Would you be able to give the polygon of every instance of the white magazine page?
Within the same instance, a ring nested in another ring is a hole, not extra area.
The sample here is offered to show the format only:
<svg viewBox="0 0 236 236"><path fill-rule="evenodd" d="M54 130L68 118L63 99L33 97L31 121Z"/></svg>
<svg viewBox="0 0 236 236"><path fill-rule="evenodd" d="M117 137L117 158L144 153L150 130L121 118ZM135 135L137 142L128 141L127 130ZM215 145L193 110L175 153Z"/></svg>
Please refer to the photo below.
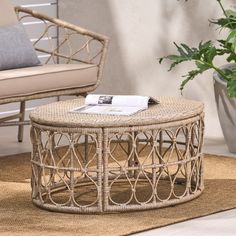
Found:
<svg viewBox="0 0 236 236"><path fill-rule="evenodd" d="M145 108L143 109L139 107L126 107L122 106L97 105L84 105L86 106L79 107L72 110L69 112L78 112L84 114L97 114L114 115L131 115L145 109Z"/></svg>
<svg viewBox="0 0 236 236"><path fill-rule="evenodd" d="M149 97L145 96L114 96L112 101L112 105L115 106L127 106L143 108L148 108L148 103Z"/></svg>
<svg viewBox="0 0 236 236"><path fill-rule="evenodd" d="M131 115L140 111L144 110L148 108L148 103L151 101L152 104L156 104L159 102L147 96L143 96L123 95L103 95L89 94L91 95L87 95L85 101L85 105L83 106L72 109L70 112L73 112L89 114L96 114L117 115Z"/></svg>
<svg viewBox="0 0 236 236"><path fill-rule="evenodd" d="M98 105L99 103L98 104L99 98L101 95L89 94L91 95L87 95L85 101L85 105Z"/></svg>
<svg viewBox="0 0 236 236"><path fill-rule="evenodd" d="M122 106L136 107L143 108L147 108L148 106L149 97L148 96L144 96L120 95L92 95L94 94L86 96L85 103L85 105L103 105Z"/></svg>

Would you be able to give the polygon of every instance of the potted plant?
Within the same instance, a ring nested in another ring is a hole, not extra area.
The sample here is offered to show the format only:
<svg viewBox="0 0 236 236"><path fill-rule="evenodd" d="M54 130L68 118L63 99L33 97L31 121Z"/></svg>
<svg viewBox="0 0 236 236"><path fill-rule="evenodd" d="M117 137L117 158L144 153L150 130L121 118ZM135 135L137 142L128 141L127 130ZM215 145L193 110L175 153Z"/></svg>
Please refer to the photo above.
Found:
<svg viewBox="0 0 236 236"><path fill-rule="evenodd" d="M179 45L175 43L178 53L174 55L169 55L158 59L160 64L165 58L172 62L169 70L172 70L176 66L184 62L191 61L195 63L196 68L188 72L183 77L185 78L180 85L180 90L182 91L188 82L194 79L206 71L211 69L215 72L213 74L215 95L218 113L224 136L230 152L236 153L236 11L231 9L226 11L221 1L222 0L216 0L223 11L223 17L214 20L210 20L211 23L218 25L222 29L227 29L228 33L225 39L216 40L216 42L208 41L199 43L198 47L190 47L183 43ZM228 64L221 66L215 65L215 58L219 56L225 57Z"/></svg>

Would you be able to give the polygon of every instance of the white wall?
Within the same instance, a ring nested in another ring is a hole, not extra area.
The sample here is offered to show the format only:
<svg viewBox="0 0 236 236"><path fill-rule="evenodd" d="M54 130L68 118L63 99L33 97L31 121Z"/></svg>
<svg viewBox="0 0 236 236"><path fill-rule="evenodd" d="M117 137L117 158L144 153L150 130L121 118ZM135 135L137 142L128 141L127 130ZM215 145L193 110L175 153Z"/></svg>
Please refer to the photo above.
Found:
<svg viewBox="0 0 236 236"><path fill-rule="evenodd" d="M180 96L179 87L181 79L181 75L185 74L192 67L189 65L182 65L178 67L172 72L167 72L169 64L158 65L157 57L176 52L172 42L183 42L195 46L200 40L214 39L219 36L215 27L209 26L208 19L220 16L221 12L216 0L191 0L187 2L174 0L87 0L59 0L59 16L63 19L95 31L108 35L111 39L108 58L103 82L96 92L102 93L123 94L140 94L157 95ZM198 80L191 82L184 92L184 97L204 101L206 109L206 136L215 139L223 137L217 116L213 90L213 82L211 78L211 73L199 76ZM233 4L234 0L225 0L225 5L230 6Z"/></svg>
<svg viewBox="0 0 236 236"><path fill-rule="evenodd" d="M59 11L60 18L104 34L108 35L111 39L108 57L103 82L96 92L103 93L126 94L140 94L180 96L179 87L181 79L181 75L185 74L191 65L182 65L178 67L172 72L167 72L169 64L158 65L157 57L176 52L172 42L185 42L194 46L201 40L214 39L219 36L216 28L208 25L208 19L218 17L221 13L216 0L189 0L189 2L173 0L81 0L59 0ZM210 73L200 76L196 81L191 82L184 92L184 97L204 101L206 109L206 136L212 138L223 138L218 119L214 100L213 83ZM1 106L0 111L14 110L18 108L18 104L10 104ZM225 0L224 3L228 6L236 5L235 0ZM30 102L27 106L38 105L47 101ZM16 2L21 0L11 0Z"/></svg>

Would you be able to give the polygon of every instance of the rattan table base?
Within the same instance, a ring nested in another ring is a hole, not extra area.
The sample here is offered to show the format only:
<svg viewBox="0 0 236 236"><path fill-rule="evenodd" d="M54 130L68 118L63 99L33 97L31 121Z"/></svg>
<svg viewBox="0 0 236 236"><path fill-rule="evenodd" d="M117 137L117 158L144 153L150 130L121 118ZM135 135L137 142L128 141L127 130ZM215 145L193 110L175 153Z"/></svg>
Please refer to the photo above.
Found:
<svg viewBox="0 0 236 236"><path fill-rule="evenodd" d="M163 207L185 202L195 198L200 195L204 188L203 177L203 160L202 149L204 125L202 113L181 120L164 123L134 126L106 127L71 127L42 124L32 119L31 138L33 146L32 159L32 195L33 203L40 207L53 211L77 213L112 212L118 212L132 210L140 210Z"/></svg>

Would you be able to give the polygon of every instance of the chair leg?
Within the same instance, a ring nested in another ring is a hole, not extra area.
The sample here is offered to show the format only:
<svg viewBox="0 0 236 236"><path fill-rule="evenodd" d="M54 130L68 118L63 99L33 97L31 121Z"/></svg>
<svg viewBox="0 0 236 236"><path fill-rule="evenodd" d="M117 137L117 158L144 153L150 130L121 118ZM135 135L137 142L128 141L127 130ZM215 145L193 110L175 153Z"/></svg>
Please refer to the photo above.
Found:
<svg viewBox="0 0 236 236"><path fill-rule="evenodd" d="M24 101L20 103L20 115L19 122L23 122L25 118L25 101ZM23 137L24 125L20 124L18 128L18 142L22 142L23 141Z"/></svg>

